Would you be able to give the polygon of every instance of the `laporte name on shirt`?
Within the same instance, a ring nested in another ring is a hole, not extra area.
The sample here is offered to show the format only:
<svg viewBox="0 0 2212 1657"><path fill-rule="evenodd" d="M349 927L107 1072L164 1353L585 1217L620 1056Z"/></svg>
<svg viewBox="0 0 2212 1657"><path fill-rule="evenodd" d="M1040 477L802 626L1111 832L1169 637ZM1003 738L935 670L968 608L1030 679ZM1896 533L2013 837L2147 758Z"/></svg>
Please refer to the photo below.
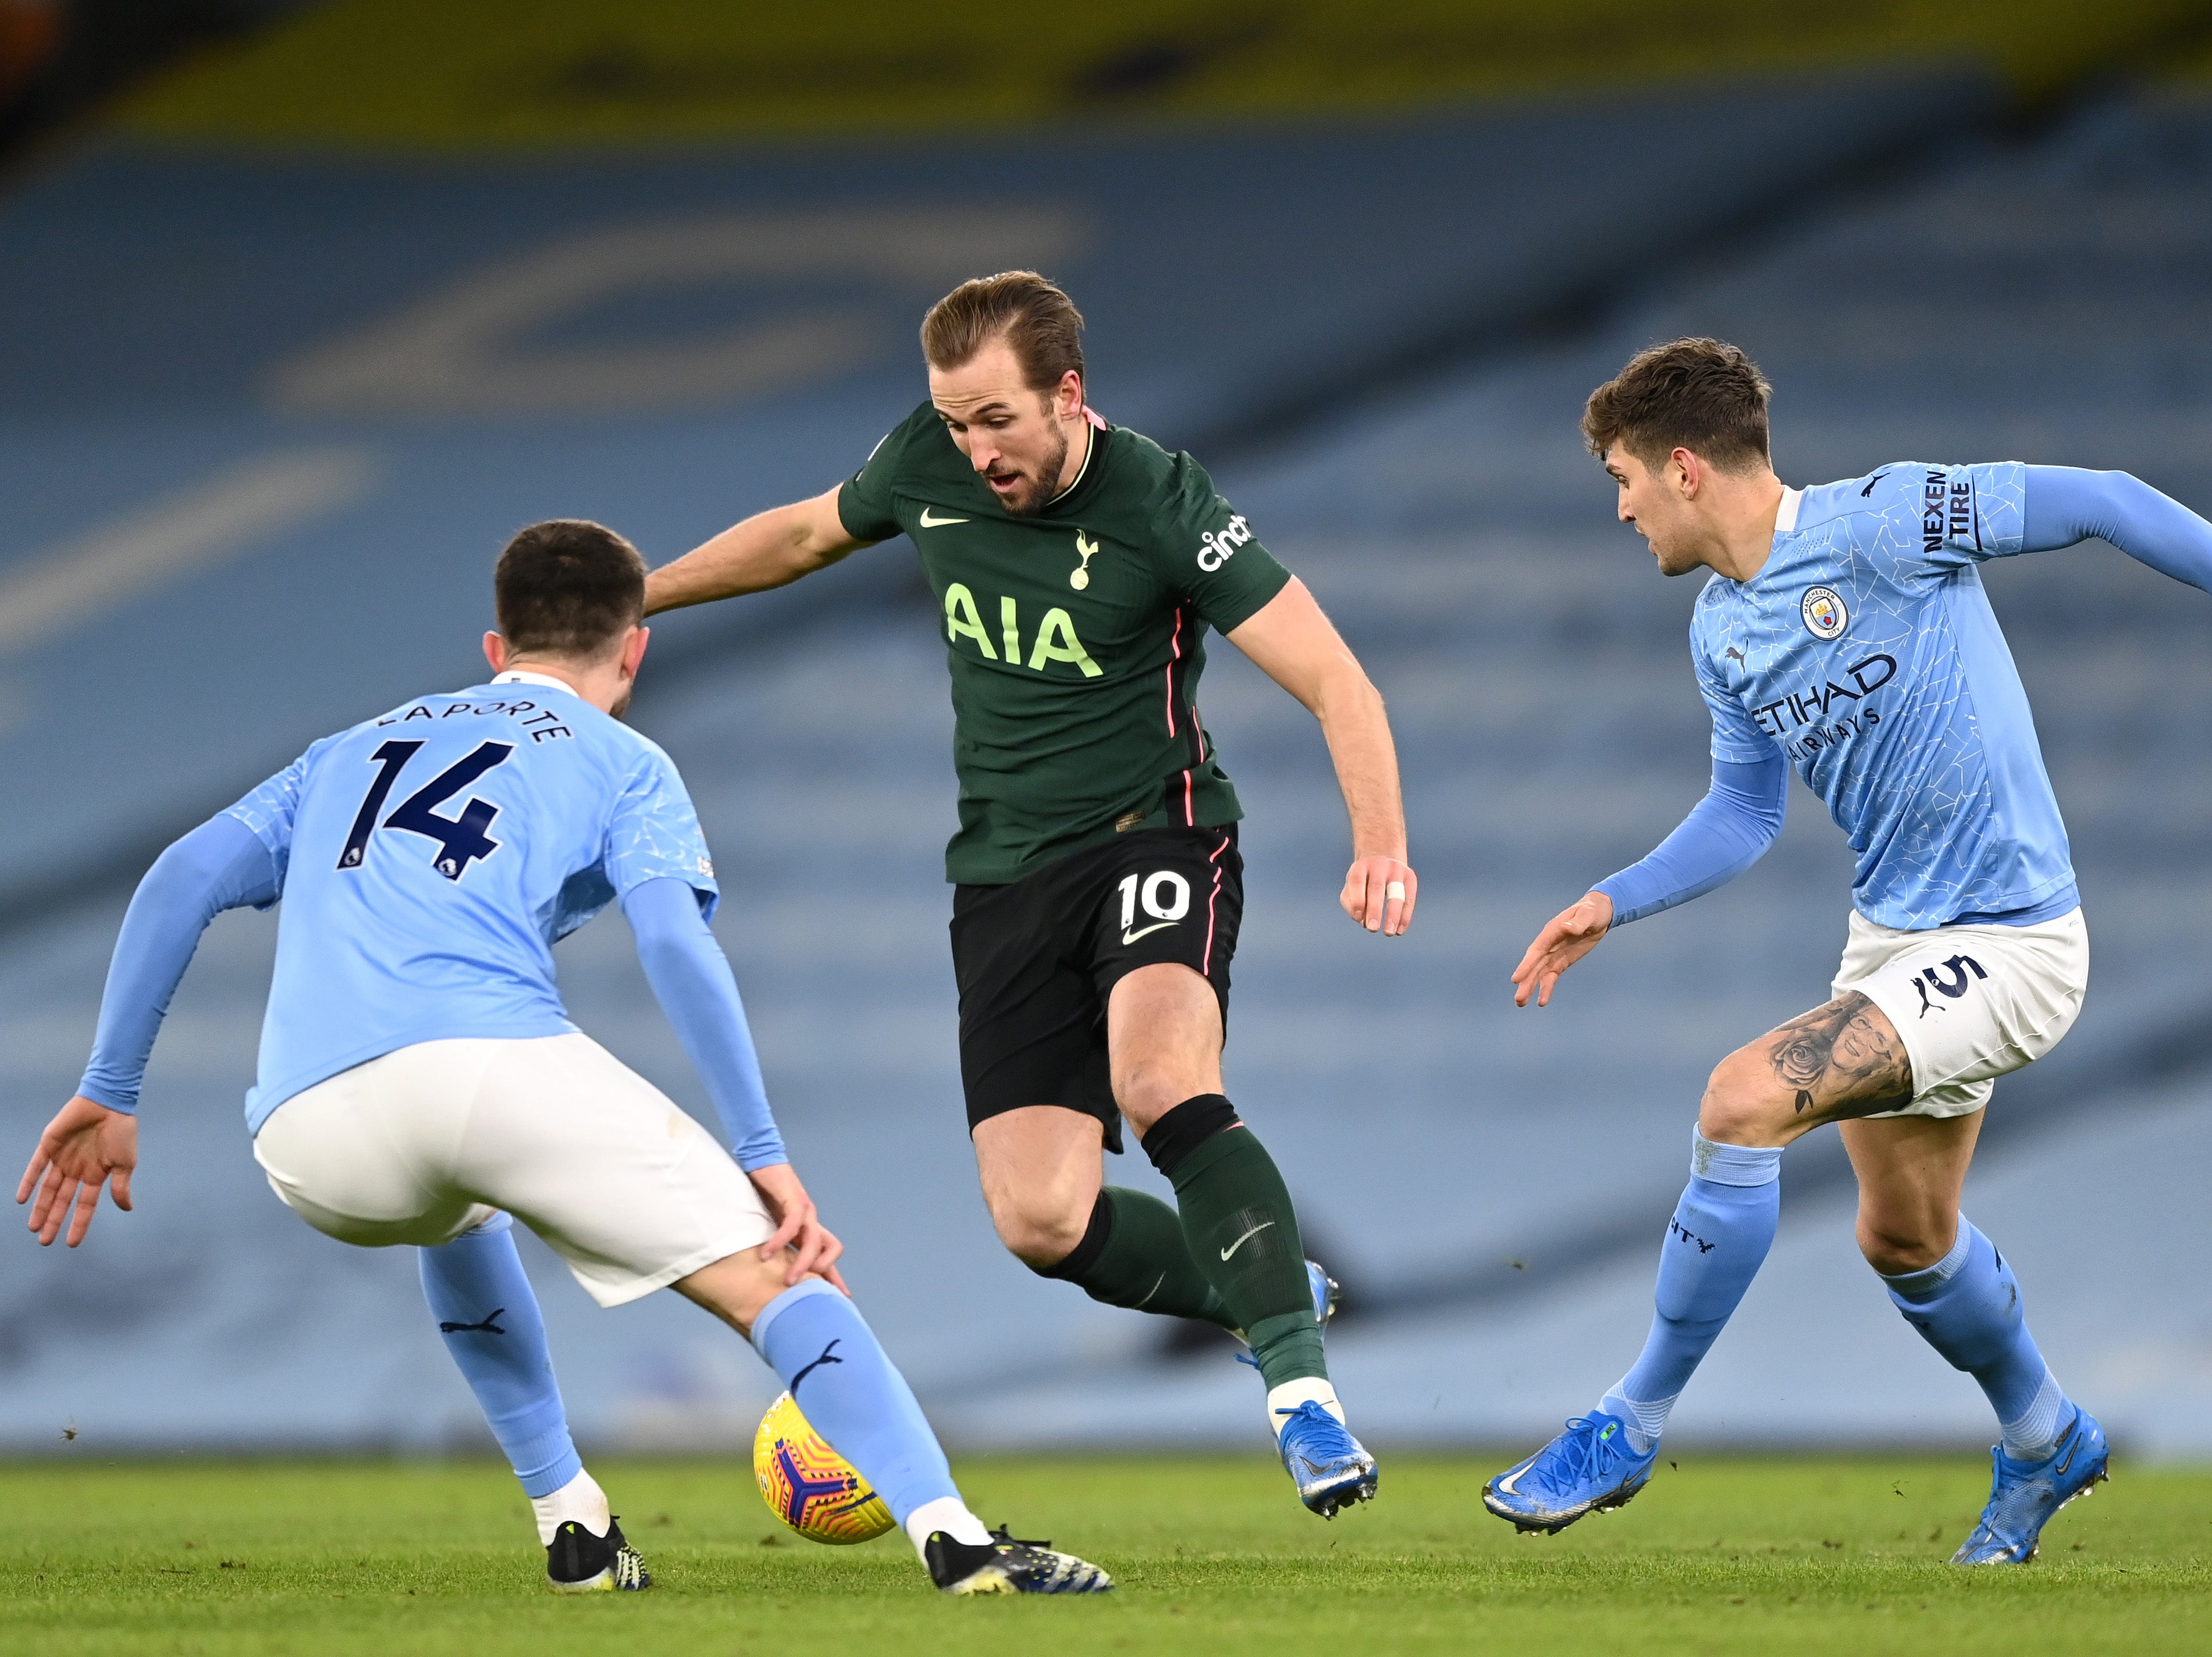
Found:
<svg viewBox="0 0 2212 1657"><path fill-rule="evenodd" d="M435 721L465 714L478 717L499 715L523 719L524 727L534 743L574 736L573 730L561 721L560 716L527 700L500 700L485 702L454 701L435 711L422 702L373 721L378 728L420 719Z"/></svg>

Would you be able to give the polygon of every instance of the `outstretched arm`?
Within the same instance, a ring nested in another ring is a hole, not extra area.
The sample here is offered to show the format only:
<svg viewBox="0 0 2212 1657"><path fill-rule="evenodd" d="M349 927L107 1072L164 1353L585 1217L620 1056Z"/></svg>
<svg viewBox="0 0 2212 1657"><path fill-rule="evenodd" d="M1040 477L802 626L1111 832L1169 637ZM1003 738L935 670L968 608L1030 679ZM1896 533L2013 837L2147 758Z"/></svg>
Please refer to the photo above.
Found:
<svg viewBox="0 0 2212 1657"><path fill-rule="evenodd" d="M275 858L260 839L239 819L226 813L198 827L167 848L142 881L129 907L112 958L90 1061L75 1096L46 1128L18 1187L18 1203L36 1199L27 1223L49 1245L67 1220L69 1246L79 1244L91 1222L102 1185L112 1176L112 1198L118 1208L131 1209L130 1181L136 1158L135 1114L143 1076L163 1017L208 924L225 908L275 901L282 883Z"/></svg>
<svg viewBox="0 0 2212 1657"><path fill-rule="evenodd" d="M2100 537L2148 567L2206 592L2212 592L2212 524L2189 508L2125 472L2030 465L2027 472L2022 551L2053 550Z"/></svg>
<svg viewBox="0 0 2212 1657"><path fill-rule="evenodd" d="M1418 880L1409 864L1397 761L1382 699L1302 581L1293 579L1276 596L1225 636L1320 719L1348 808L1354 856L1340 901L1346 912L1367 930L1396 937L1407 931L1416 901Z"/></svg>
<svg viewBox="0 0 2212 1657"><path fill-rule="evenodd" d="M1513 973L1516 1005L1526 1006L1532 993L1545 1006L1559 978L1600 942L1610 929L1702 895L1735 877L1765 855L1784 821L1789 771L1786 761L1779 755L1747 764L1715 759L1710 790L1672 834L1641 861L1601 881L1589 895L1545 925Z"/></svg>
<svg viewBox="0 0 2212 1657"><path fill-rule="evenodd" d="M764 1259L793 1247L787 1276L791 1284L813 1271L844 1287L834 1264L843 1245L820 1223L813 1204L793 1170L775 1122L741 999L727 961L701 913L696 889L678 877L665 877L643 882L626 895L623 904L650 986L708 1090L732 1154L778 1217L779 1229L761 1251Z"/></svg>
<svg viewBox="0 0 2212 1657"><path fill-rule="evenodd" d="M838 507L838 489L822 495L762 513L744 520L647 576L646 615L787 586L872 543L854 537L845 529Z"/></svg>

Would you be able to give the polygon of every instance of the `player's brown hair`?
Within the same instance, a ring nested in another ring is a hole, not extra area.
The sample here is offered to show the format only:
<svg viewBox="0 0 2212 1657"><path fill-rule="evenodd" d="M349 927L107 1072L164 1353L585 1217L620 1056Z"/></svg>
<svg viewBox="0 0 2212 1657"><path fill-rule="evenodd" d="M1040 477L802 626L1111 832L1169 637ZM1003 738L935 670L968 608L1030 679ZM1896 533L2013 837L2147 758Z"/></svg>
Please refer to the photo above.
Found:
<svg viewBox="0 0 2212 1657"><path fill-rule="evenodd" d="M549 520L527 526L515 535L501 553L494 573L498 630L514 655L596 658L643 616L647 568L633 544L611 530L589 520Z"/></svg>
<svg viewBox="0 0 2212 1657"><path fill-rule="evenodd" d="M1082 375L1085 366L1081 341L1083 319L1066 294L1046 277L1030 270L1014 270L964 282L931 307L921 327L921 342L927 362L941 371L962 367L995 337L1005 337L1030 390L1048 393L1070 369Z"/></svg>
<svg viewBox="0 0 2212 1657"><path fill-rule="evenodd" d="M1766 463L1770 458L1768 411L1771 387L1754 362L1738 347L1711 338L1691 337L1654 346L1634 355L1617 376L1590 393L1582 421L1582 432L1593 454L1620 446L1649 466L1657 467L1676 447L1686 448L1723 471L1743 471Z"/></svg>

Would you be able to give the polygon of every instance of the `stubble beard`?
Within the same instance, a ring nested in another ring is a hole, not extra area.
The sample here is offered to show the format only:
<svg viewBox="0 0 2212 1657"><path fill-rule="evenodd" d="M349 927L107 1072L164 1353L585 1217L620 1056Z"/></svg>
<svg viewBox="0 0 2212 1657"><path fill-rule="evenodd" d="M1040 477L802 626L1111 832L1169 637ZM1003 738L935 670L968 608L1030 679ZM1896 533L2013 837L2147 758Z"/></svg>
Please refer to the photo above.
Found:
<svg viewBox="0 0 2212 1657"><path fill-rule="evenodd" d="M1646 533L1647 544L1661 575L1671 579L1687 574L1701 566L1702 561L1687 543L1687 537L1680 542L1670 537L1665 539Z"/></svg>
<svg viewBox="0 0 2212 1657"><path fill-rule="evenodd" d="M1039 514L1057 496L1059 479L1062 474L1070 447L1068 438L1055 421L1052 444L1047 450L1037 476L1029 481L1029 489L1006 502L1006 510L1011 515L1025 516Z"/></svg>

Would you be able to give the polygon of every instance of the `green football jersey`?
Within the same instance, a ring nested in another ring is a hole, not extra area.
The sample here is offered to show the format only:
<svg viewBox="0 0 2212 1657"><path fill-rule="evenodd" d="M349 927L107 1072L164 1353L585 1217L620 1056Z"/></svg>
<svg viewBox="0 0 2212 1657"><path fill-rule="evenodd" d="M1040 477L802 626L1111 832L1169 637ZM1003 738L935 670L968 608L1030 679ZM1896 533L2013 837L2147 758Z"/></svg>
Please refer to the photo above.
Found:
<svg viewBox="0 0 2212 1657"><path fill-rule="evenodd" d="M889 434L839 495L839 513L848 534L870 542L910 535L940 609L951 678L960 827L947 847L947 879L958 883L1007 883L1061 856L1143 827L1219 825L1237 820L1243 810L1200 719L1196 700L1207 626L1227 633L1262 608L1291 579L1188 454L1170 454L1138 433L1096 424L1082 473L1066 492L1035 516L1010 515L961 452L933 407L927 402Z"/></svg>

